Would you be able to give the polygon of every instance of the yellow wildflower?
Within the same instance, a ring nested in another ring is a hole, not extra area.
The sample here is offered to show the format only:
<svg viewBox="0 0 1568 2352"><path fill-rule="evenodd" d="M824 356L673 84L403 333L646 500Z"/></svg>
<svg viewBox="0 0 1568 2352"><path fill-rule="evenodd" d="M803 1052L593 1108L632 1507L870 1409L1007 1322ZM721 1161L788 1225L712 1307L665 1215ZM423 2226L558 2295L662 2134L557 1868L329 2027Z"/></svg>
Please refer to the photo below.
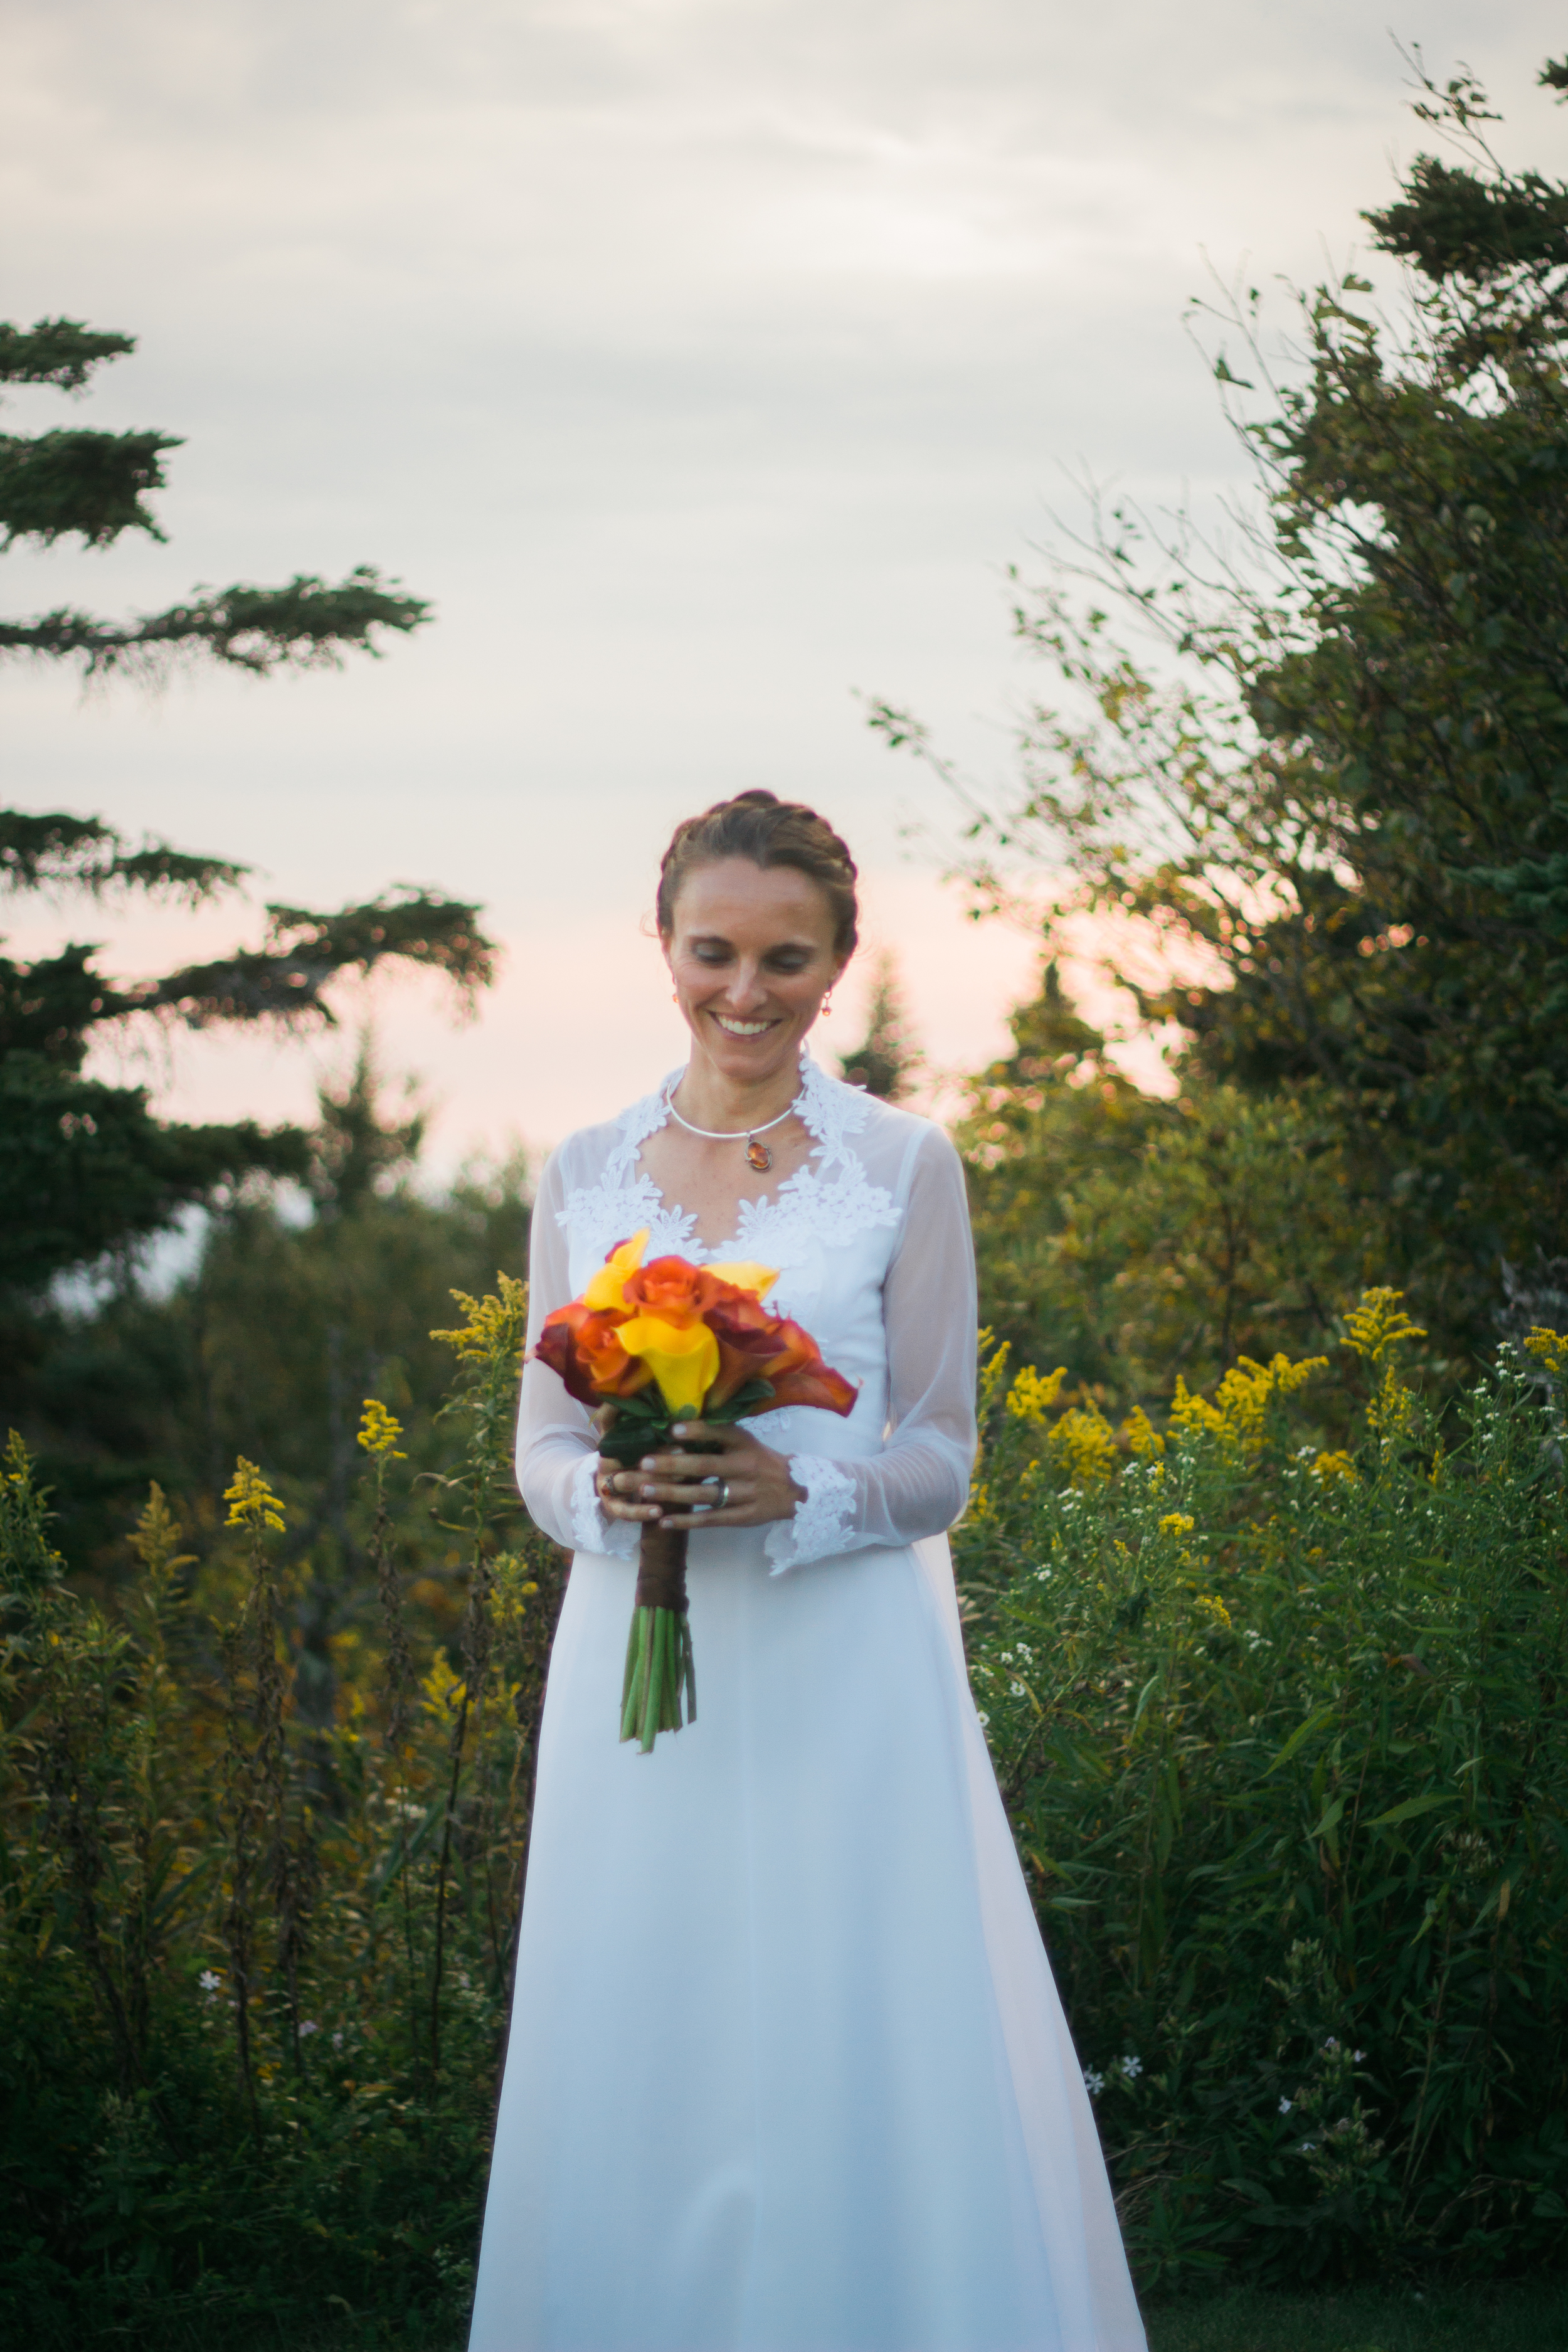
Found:
<svg viewBox="0 0 1568 2352"><path fill-rule="evenodd" d="M498 1274L499 1295L489 1293L481 1301L456 1288L449 1293L464 1311L468 1320L455 1329L432 1330L429 1336L451 1346L463 1361L484 1361L520 1350L526 1328L527 1284L502 1272Z"/></svg>
<svg viewBox="0 0 1568 2352"><path fill-rule="evenodd" d="M396 1441L403 1433L402 1425L382 1402L374 1399L365 1399L363 1402L361 1425L357 1436L358 1444L374 1457L406 1458L396 1447Z"/></svg>
<svg viewBox="0 0 1568 2352"><path fill-rule="evenodd" d="M1352 1456L1344 1451L1319 1453L1312 1465L1312 1474L1321 1481L1339 1480L1348 1484L1356 1484L1357 1475Z"/></svg>
<svg viewBox="0 0 1568 2352"><path fill-rule="evenodd" d="M1006 1410L1014 1418L1043 1424L1048 1408L1055 1403L1066 1376L1066 1367L1058 1367L1047 1376L1042 1377L1034 1366L1024 1366L1017 1373L1006 1396Z"/></svg>
<svg viewBox="0 0 1568 2352"><path fill-rule="evenodd" d="M1164 1454L1164 1440L1155 1430L1142 1406L1134 1407L1123 1426L1121 1433L1133 1455L1140 1460L1152 1456L1158 1457Z"/></svg>
<svg viewBox="0 0 1568 2352"><path fill-rule="evenodd" d="M1187 1534L1193 1531L1195 1522L1191 1515L1180 1512L1172 1512L1163 1517L1159 1522L1159 1533L1163 1536L1175 1536Z"/></svg>
<svg viewBox="0 0 1568 2352"><path fill-rule="evenodd" d="M1072 1408L1055 1424L1047 1442L1047 1454L1067 1470L1073 1487L1085 1488L1108 1482L1116 1465L1117 1449L1113 1433L1102 1412Z"/></svg>
<svg viewBox="0 0 1568 2352"><path fill-rule="evenodd" d="M1558 1376L1568 1370L1568 1337L1544 1327L1533 1327L1523 1340L1524 1349L1545 1366L1549 1372Z"/></svg>
<svg viewBox="0 0 1568 2352"><path fill-rule="evenodd" d="M463 1698L465 1687L463 1679L454 1671L444 1648L437 1650L431 1668L420 1680L426 1711L438 1717L447 1717L456 1713Z"/></svg>
<svg viewBox="0 0 1568 2352"><path fill-rule="evenodd" d="M1247 1453L1257 1452L1263 1442L1270 1403L1304 1384L1315 1372L1328 1369L1327 1359L1319 1357L1294 1363L1279 1352L1266 1366L1244 1356L1222 1377L1213 1403L1190 1392L1178 1373L1171 1413L1172 1429L1184 1436L1203 1431Z"/></svg>
<svg viewBox="0 0 1568 2352"><path fill-rule="evenodd" d="M280 1499L272 1492L258 1467L242 1456L237 1458L235 1476L223 1499L230 1506L226 1526L243 1527L258 1535L267 1528L279 1532L285 1528L284 1507Z"/></svg>
<svg viewBox="0 0 1568 2352"><path fill-rule="evenodd" d="M1414 1325L1399 1304L1405 1294L1401 1290L1382 1286L1363 1291L1357 1307L1345 1313L1346 1345L1373 1364L1379 1364L1391 1349L1408 1339L1426 1336L1424 1328Z"/></svg>
<svg viewBox="0 0 1568 2352"><path fill-rule="evenodd" d="M1228 1610L1224 1602L1217 1595L1199 1593L1194 1596L1196 1606L1212 1617L1215 1623L1228 1629L1232 1622Z"/></svg>

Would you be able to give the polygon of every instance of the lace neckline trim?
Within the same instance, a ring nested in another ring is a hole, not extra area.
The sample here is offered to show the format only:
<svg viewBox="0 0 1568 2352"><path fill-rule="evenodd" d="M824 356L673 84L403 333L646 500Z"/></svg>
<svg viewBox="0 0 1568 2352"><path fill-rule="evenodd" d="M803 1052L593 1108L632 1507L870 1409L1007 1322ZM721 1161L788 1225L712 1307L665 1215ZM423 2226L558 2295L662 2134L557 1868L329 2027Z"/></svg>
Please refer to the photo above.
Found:
<svg viewBox="0 0 1568 2352"><path fill-rule="evenodd" d="M617 1227L610 1244L640 1223L654 1228L654 1249L719 1259L740 1250L780 1265L803 1255L811 1240L841 1241L868 1225L896 1223L899 1212L885 1188L871 1186L849 1139L866 1125L869 1105L863 1092L827 1076L808 1053L802 1053L800 1092L792 1107L815 1139L806 1161L772 1192L740 1200L735 1234L721 1244L705 1244L695 1235L696 1215L668 1201L652 1176L636 1166L643 1143L669 1121L669 1097L682 1072L668 1073L657 1090L628 1108L616 1122L619 1139L608 1155L599 1184L575 1191L559 1213L560 1223L599 1238L599 1228Z"/></svg>

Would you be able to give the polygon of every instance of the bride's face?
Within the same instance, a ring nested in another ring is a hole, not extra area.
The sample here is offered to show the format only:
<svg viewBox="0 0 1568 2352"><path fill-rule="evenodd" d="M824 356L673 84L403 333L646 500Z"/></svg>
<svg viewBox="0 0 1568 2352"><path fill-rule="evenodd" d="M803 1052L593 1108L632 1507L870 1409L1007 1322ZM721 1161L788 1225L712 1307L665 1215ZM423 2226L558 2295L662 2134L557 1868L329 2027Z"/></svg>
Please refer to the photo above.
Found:
<svg viewBox="0 0 1568 2352"><path fill-rule="evenodd" d="M674 929L661 939L681 1009L699 1051L719 1075L735 1084L753 1086L795 1065L802 1041L845 962L835 950L833 913L826 896L810 877L792 867L763 868L737 856L702 865L689 874L674 904Z"/></svg>

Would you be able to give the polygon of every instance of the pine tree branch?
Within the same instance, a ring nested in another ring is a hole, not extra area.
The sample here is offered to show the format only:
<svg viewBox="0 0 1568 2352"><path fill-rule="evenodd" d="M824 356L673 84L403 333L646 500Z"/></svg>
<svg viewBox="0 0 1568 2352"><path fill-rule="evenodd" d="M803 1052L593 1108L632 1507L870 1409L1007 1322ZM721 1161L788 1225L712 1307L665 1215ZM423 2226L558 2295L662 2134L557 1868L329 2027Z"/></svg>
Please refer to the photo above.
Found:
<svg viewBox="0 0 1568 2352"><path fill-rule="evenodd" d="M92 369L110 360L133 352L137 339L123 334L89 330L82 322L60 318L37 321L30 331L0 322L0 383L50 384L64 392L80 391Z"/></svg>
<svg viewBox="0 0 1568 2352"><path fill-rule="evenodd" d="M157 981L106 997L102 1019L142 1012L174 1018L198 1031L220 1022L272 1022L286 1027L337 1024L323 991L348 970L366 973L385 958L395 957L443 975L467 1005L494 978L497 949L477 928L478 905L410 889L325 915L284 906L268 908L270 947L184 969Z"/></svg>
<svg viewBox="0 0 1568 2352"><path fill-rule="evenodd" d="M359 566L336 587L313 575L297 575L285 588L265 589L238 585L196 597L159 614L121 625L64 608L28 622L0 622L0 654L27 654L47 658L81 656L89 677L123 672L149 684L163 681L183 656L208 656L223 665L265 677L282 667L307 669L341 667L342 650L351 646L380 658L374 633L381 628L410 633L431 618L428 601L398 593L373 566Z"/></svg>
<svg viewBox="0 0 1568 2352"><path fill-rule="evenodd" d="M161 543L166 538L143 501L146 494L166 487L162 454L183 445L182 438L151 431L116 433L85 430L58 430L33 436L0 436L0 520L6 550L21 539L49 546L64 536L79 532L89 547L107 548L127 529L138 529Z"/></svg>
<svg viewBox="0 0 1568 2352"><path fill-rule="evenodd" d="M249 869L232 861L180 852L165 843L152 841L132 851L116 829L99 818L77 818L60 811L36 814L0 808L0 887L18 891L79 889L98 898L118 887L170 895L194 906L237 885Z"/></svg>

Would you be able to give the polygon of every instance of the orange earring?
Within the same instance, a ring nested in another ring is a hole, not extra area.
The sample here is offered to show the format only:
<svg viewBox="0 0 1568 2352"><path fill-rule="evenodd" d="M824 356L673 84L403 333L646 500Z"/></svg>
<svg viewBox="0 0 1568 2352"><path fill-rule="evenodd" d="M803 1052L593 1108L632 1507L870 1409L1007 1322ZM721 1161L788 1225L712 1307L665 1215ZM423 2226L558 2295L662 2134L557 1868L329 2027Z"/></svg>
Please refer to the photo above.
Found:
<svg viewBox="0 0 1568 2352"><path fill-rule="evenodd" d="M820 1009L821 1017L830 1017L831 1012L831 992L823 1000Z"/></svg>

